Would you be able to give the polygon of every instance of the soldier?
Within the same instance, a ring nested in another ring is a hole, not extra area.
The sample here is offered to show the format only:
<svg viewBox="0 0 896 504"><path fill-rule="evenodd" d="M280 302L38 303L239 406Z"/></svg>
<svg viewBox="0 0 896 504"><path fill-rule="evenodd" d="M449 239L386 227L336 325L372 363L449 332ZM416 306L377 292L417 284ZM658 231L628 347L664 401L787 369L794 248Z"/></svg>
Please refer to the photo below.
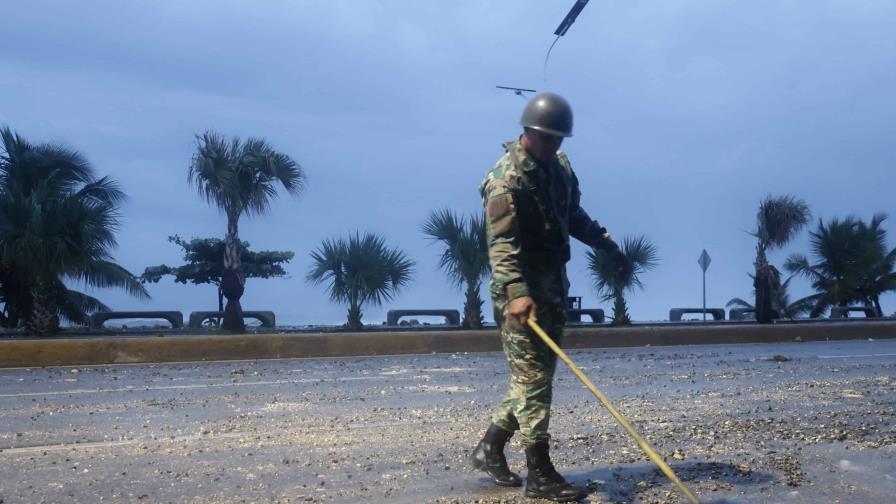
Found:
<svg viewBox="0 0 896 504"><path fill-rule="evenodd" d="M493 415L491 424L469 458L473 467L488 473L499 486L522 486L521 478L509 469L503 450L514 431L519 430L525 447L528 472L524 495L562 502L581 500L588 494L585 489L568 483L555 469L549 457L548 433L553 379L557 357L527 326L528 318L536 319L557 344L561 343L568 286L564 264L570 259L569 235L596 249L612 254L626 276L631 274L631 265L609 234L581 208L578 182L567 157L559 148L564 138L572 136L573 112L565 99L553 93L539 93L528 102L520 122L524 129L517 141L505 143L506 153L488 174L480 187L486 213L487 235L492 277L489 287L505 353L510 364L511 380L508 393Z"/></svg>

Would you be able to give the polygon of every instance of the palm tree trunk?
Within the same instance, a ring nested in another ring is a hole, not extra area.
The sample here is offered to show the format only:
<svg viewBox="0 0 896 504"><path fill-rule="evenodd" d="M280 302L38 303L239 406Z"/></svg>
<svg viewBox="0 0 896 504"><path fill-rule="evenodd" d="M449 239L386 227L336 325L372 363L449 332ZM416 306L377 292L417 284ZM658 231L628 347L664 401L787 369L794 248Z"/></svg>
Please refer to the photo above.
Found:
<svg viewBox="0 0 896 504"><path fill-rule="evenodd" d="M883 313L882 308L880 304L879 297L878 295L874 295L873 298L873 303L875 307L876 311L876 316L879 317L884 317Z"/></svg>
<svg viewBox="0 0 896 504"><path fill-rule="evenodd" d="M47 291L42 284L40 284L32 290L32 310L31 315L26 324L26 331L30 334L38 336L50 336L59 332L59 319L56 308L52 301L52 296Z"/></svg>
<svg viewBox="0 0 896 504"><path fill-rule="evenodd" d="M612 325L618 326L631 324L631 319L627 309L627 304L621 291L617 291L614 296L613 317L614 319Z"/></svg>
<svg viewBox="0 0 896 504"><path fill-rule="evenodd" d="M346 327L348 331L359 331L363 328L361 307L356 301L352 300L348 311Z"/></svg>
<svg viewBox="0 0 896 504"><path fill-rule="evenodd" d="M462 327L469 329L481 329L483 324L482 309L483 301L479 294L479 285L476 281L475 283L469 283L465 293L464 314L462 322Z"/></svg>
<svg viewBox="0 0 896 504"><path fill-rule="evenodd" d="M218 304L218 311L223 313L224 309L224 297L222 288L220 282L217 286ZM221 316L214 319L215 328L216 327L220 328L222 325L222 320Z"/></svg>
<svg viewBox="0 0 896 504"><path fill-rule="evenodd" d="M755 274L754 284L756 295L755 305L757 322L766 324L771 323L773 318L771 279L766 254L765 247L760 241L757 245L757 255L755 265L756 269Z"/></svg>
<svg viewBox="0 0 896 504"><path fill-rule="evenodd" d="M227 302L224 312L222 328L229 331L244 332L245 328L240 300L244 292L245 277L241 271L238 229L238 216L228 216L228 227L225 241L224 264L224 270L222 275L221 290Z"/></svg>

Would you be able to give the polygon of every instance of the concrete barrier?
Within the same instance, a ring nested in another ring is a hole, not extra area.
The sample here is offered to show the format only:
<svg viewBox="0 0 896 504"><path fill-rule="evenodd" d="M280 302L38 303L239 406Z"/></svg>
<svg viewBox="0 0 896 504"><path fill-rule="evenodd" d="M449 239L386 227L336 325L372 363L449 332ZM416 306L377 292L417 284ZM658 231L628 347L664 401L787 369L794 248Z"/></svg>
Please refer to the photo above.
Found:
<svg viewBox="0 0 896 504"><path fill-rule="evenodd" d="M717 321L726 319L724 309L720 308L706 308L705 310L701 308L672 308L670 310L669 321L681 321L684 314L700 314L705 313Z"/></svg>
<svg viewBox="0 0 896 504"><path fill-rule="evenodd" d="M500 351L501 345L497 330L479 330L293 334L198 335L143 337L98 337L0 340L0 367L27 367L204 361L415 354ZM563 344L565 348L620 347L676 345L777 342L798 340L807 341L882 338L896 338L896 321L889 320L863 321L857 320L853 322L831 322L760 325L756 324L666 325L623 327L567 327Z"/></svg>
<svg viewBox="0 0 896 504"><path fill-rule="evenodd" d="M452 325L459 326L461 322L459 310L449 309L396 309L387 311L387 326L395 326L399 325L399 319L406 316L435 316L444 317L447 325Z"/></svg>
<svg viewBox="0 0 896 504"><path fill-rule="evenodd" d="M847 318L849 312L862 312L866 318L878 317L876 308L873 306L833 306L831 309L829 318L834 319L843 318Z"/></svg>
<svg viewBox="0 0 896 504"><path fill-rule="evenodd" d="M225 312L221 311L196 311L190 313L189 320L189 327L193 329L201 329L204 321L213 318L223 318ZM276 326L276 321L274 311L250 311L242 310L243 318L251 318L261 321L261 327L272 328Z"/></svg>
<svg viewBox="0 0 896 504"><path fill-rule="evenodd" d="M603 309L569 309L567 312L567 316L568 322L581 322L582 315L587 315L590 319L592 324L603 324L605 321L605 315Z"/></svg>
<svg viewBox="0 0 896 504"><path fill-rule="evenodd" d="M101 329L104 323L109 320L118 319L163 319L169 322L174 329L183 327L183 314L178 311L112 311L108 312L97 312L91 315L89 319L91 329Z"/></svg>
<svg viewBox="0 0 896 504"><path fill-rule="evenodd" d="M731 308L729 311L729 320L734 321L740 321L755 320L755 314L756 310L753 308Z"/></svg>

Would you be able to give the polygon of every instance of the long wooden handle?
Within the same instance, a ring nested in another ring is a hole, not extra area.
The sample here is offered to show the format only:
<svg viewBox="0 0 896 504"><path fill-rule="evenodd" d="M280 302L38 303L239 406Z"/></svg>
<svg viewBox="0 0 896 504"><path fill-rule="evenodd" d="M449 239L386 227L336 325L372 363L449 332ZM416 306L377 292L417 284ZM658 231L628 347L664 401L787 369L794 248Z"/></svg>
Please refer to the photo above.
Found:
<svg viewBox="0 0 896 504"><path fill-rule="evenodd" d="M633 437L640 447L648 456L676 486L692 504L700 504L695 496L684 484L673 471L640 434L638 434L624 416L615 408L598 388L589 380L569 357L544 331L535 320L530 317L527 322L530 327L569 367L572 371L606 408L617 421Z"/></svg>

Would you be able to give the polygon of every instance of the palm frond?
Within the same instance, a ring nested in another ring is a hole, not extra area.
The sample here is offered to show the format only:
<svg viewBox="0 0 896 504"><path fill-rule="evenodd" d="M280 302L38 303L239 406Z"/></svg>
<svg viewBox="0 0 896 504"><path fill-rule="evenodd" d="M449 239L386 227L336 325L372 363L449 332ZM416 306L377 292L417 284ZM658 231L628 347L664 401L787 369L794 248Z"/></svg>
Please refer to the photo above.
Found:
<svg viewBox="0 0 896 504"><path fill-rule="evenodd" d="M150 299L150 295L138 278L121 266L115 263L108 261L94 261L72 276L91 286L101 288L120 288L125 290L129 294L139 299Z"/></svg>
<svg viewBox="0 0 896 504"><path fill-rule="evenodd" d="M725 307L730 308L735 307L740 308L751 309L755 309L754 305L746 301L741 298L736 297L729 300Z"/></svg>
<svg viewBox="0 0 896 504"><path fill-rule="evenodd" d="M615 298L616 293L643 287L640 279L640 275L658 266L658 249L644 236L637 237L627 237L623 239L621 250L631 263L634 272L629 278L621 278L620 273L620 266L616 261L614 256L602 250L593 250L586 253L595 289L609 299Z"/></svg>
<svg viewBox="0 0 896 504"><path fill-rule="evenodd" d="M814 269L810 264L807 257L801 254L792 254L785 262L785 268L790 274L801 276L813 281L822 276L819 272Z"/></svg>
<svg viewBox="0 0 896 504"><path fill-rule="evenodd" d="M777 197L768 196L761 202L757 218L757 229L755 234L767 248L781 247L788 242L808 223L810 216L810 211L808 206L805 202L794 197L789 195Z"/></svg>
<svg viewBox="0 0 896 504"><path fill-rule="evenodd" d="M655 268L659 264L658 259L658 251L655 245L648 240L643 235L638 237L627 237L623 239L622 251L632 264L634 273L630 279L632 287L643 288L639 275Z"/></svg>
<svg viewBox="0 0 896 504"><path fill-rule="evenodd" d="M347 286L343 264L346 257L346 243L342 240L324 240L320 248L311 252L312 266L306 276L306 280L312 285L319 285L325 282L330 282L327 288L331 300L337 302L347 301Z"/></svg>
<svg viewBox="0 0 896 504"><path fill-rule="evenodd" d="M109 177L105 176L85 184L74 194L86 204L91 205L97 204L98 205L115 205L120 204L127 200L126 194L121 190L120 185Z"/></svg>
<svg viewBox="0 0 896 504"><path fill-rule="evenodd" d="M588 264L594 287L603 302L613 301L613 310L614 324L622 325L630 323L630 318L624 296L625 291L633 291L637 288L643 288L640 275L658 266L658 249L645 236L623 238L620 250L628 259L632 266L632 275L625 277L621 274L620 266L615 255L602 250L592 250L587 252Z"/></svg>
<svg viewBox="0 0 896 504"><path fill-rule="evenodd" d="M432 211L422 227L424 233L432 239L444 242L447 246L451 247L455 245L462 231L463 227L460 218L454 212L447 208L444 208Z"/></svg>
<svg viewBox="0 0 896 504"><path fill-rule="evenodd" d="M319 248L311 253L312 266L305 278L310 285L326 284L330 299L337 302L346 302L358 308L367 302L377 305L392 299L402 287L410 281L415 263L398 249L391 249L386 246L384 238L370 233L356 233L345 239L325 240Z"/></svg>
<svg viewBox="0 0 896 504"><path fill-rule="evenodd" d="M234 199L235 172L232 161L233 157L230 146L224 138L216 133L207 131L201 135L197 135L197 150L193 157L188 173L188 181L196 187L199 194L207 203L215 205L229 216L238 204ZM238 138L232 141L238 142Z"/></svg>
<svg viewBox="0 0 896 504"><path fill-rule="evenodd" d="M31 313L27 306L34 305L33 289L41 289L41 298L50 300L44 311L52 309L67 320L82 321L87 311L106 307L96 299L67 289L62 278L79 279L97 287L120 287L140 298L149 297L144 288L132 275L112 261L111 252L117 245L115 237L120 219L118 206L126 197L116 182L108 177L95 178L93 169L85 157L75 150L59 144L30 144L6 127L0 131L4 151L0 158L0 256L7 267L13 268L21 279L20 289L28 288L30 292L4 293L5 301L15 300L17 313Z"/></svg>
<svg viewBox="0 0 896 504"><path fill-rule="evenodd" d="M791 256L786 265L790 271L808 278L816 292L812 298L813 304L810 314L815 317L834 305L847 305L853 303L869 304L876 301L882 293L896 289L896 255L893 250L887 250L886 231L882 225L886 218L886 214L875 214L869 223L853 216L832 219L826 223L820 220L816 229L810 232L810 249L817 260L812 265L806 257L799 255Z"/></svg>
<svg viewBox="0 0 896 504"><path fill-rule="evenodd" d="M453 285L458 288L477 283L487 275L489 268L487 244L485 230L484 216L474 215L467 219L461 218L449 209L440 209L431 212L422 227L423 232L432 240L441 242L444 248L440 257L439 266L446 274Z"/></svg>
<svg viewBox="0 0 896 504"><path fill-rule="evenodd" d="M208 131L197 137L197 150L193 157L188 174L189 182L196 187L201 197L221 210L230 218L237 219L241 214L262 215L270 209L271 201L278 196L277 184L281 185L289 194L298 194L304 188L306 177L301 166L287 155L273 149L265 140L251 137L244 142L235 137L228 141L221 135Z"/></svg>
<svg viewBox="0 0 896 504"><path fill-rule="evenodd" d="M808 311L811 318L815 318L819 317L833 305L828 295L824 293L816 293L797 300L791 304L798 307L804 312Z"/></svg>
<svg viewBox="0 0 896 504"><path fill-rule="evenodd" d="M811 313L818 304L820 294L815 294L797 300L787 305L784 312L787 317L794 318Z"/></svg>
<svg viewBox="0 0 896 504"><path fill-rule="evenodd" d="M73 323L84 324L88 323L88 315L101 311L110 311L111 308L92 296L73 290L65 289L56 301L62 318Z"/></svg>

